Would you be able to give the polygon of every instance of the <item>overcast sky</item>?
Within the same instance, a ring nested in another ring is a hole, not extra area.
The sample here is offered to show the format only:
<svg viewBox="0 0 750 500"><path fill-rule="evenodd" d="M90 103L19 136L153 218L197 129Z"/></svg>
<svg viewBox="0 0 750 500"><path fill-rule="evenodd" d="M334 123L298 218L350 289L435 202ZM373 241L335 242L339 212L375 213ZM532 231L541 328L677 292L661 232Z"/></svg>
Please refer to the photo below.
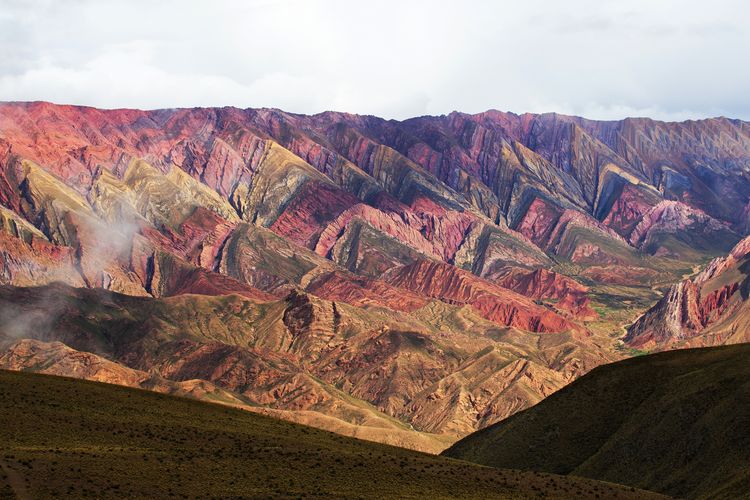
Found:
<svg viewBox="0 0 750 500"><path fill-rule="evenodd" d="M739 0L656 0L440 1L274 0L140 1L69 0L33 1L0 0L0 100L39 100L106 107L156 108L202 106L274 107L302 113L336 110L398 118L458 110L471 113L492 109L519 112L558 112L608 120L636 115L672 120L722 115L750 119L750 3Z"/></svg>

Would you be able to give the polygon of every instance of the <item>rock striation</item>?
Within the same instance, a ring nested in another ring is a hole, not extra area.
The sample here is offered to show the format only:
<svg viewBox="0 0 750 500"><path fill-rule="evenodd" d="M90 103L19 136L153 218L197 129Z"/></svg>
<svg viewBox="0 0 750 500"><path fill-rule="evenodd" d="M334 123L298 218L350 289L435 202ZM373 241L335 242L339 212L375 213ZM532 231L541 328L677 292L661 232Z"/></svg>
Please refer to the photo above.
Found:
<svg viewBox="0 0 750 500"><path fill-rule="evenodd" d="M2 335L10 365L74 373L174 392L191 380L201 380L196 398L214 395L297 421L309 421L333 430L430 450L527 407L600 364L623 356L615 347L618 332L658 299L659 291L710 258L724 255L748 232L746 208L750 205L750 127L743 121L720 119L672 124L639 119L601 122L554 114L460 113L399 121L332 112L306 116L270 109L205 108L158 110L110 110L37 103L0 103L0 298L4 301ZM676 286L628 331L627 344L642 348L735 342L743 338L746 239L727 258L715 260L697 277Z"/></svg>

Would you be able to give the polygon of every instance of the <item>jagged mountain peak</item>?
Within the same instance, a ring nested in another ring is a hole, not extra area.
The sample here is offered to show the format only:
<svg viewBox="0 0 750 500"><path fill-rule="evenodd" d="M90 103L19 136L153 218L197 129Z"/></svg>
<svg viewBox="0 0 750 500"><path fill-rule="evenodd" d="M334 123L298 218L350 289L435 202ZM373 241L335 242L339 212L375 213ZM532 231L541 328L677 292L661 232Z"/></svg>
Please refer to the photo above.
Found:
<svg viewBox="0 0 750 500"><path fill-rule="evenodd" d="M462 113L397 120L335 112L306 116L276 109L190 108L156 110L109 110L44 103L4 103L0 105L0 272L2 311L24 310L40 328L0 328L8 346L21 339L65 344L34 347L34 359L49 358L50 370L63 371L81 352L103 357L114 374L157 373L170 391L189 376L213 384L231 400L248 401L288 418L385 441L395 435L401 444L435 451L458 437L528 407L594 367L623 357L622 329L660 299L659 291L736 245L748 228L736 206L750 207L748 128L744 122L721 120L676 124L642 120L603 122L554 114ZM701 307L686 306L692 331L709 326L734 305L741 286L722 292L694 284L675 292L685 304L700 296ZM56 293L90 315L48 306L43 298ZM122 324L138 336L114 339ZM657 349L675 336L652 335ZM17 344L4 359L28 350L30 345ZM629 333L627 344L643 347Z"/></svg>

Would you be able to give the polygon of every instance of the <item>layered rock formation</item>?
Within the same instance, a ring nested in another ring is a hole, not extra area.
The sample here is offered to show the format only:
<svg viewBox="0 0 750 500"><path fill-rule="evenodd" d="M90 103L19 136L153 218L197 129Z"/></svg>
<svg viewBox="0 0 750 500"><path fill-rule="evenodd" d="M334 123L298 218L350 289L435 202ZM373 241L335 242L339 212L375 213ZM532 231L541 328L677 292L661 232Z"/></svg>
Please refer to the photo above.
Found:
<svg viewBox="0 0 750 500"><path fill-rule="evenodd" d="M77 289L58 284L33 288L0 287L0 344L5 344L0 366L107 381L255 407L281 417L371 439L435 451L467 432L524 408L599 364L616 358L612 353L572 334L554 335L540 342L536 335L508 329L500 333L496 325L469 311L440 302L420 308L410 315L379 307L368 310L294 291L280 301L260 302L237 295L211 296L188 294L162 299L134 297L98 290ZM482 407L482 418L457 410L454 403L464 397L467 381ZM493 379L492 398L488 398L489 385L481 389L473 384L486 379ZM512 367L522 361L526 366L521 377ZM535 374L544 373L544 379L534 383ZM469 324L473 327L466 333L461 326Z"/></svg>
<svg viewBox="0 0 750 500"><path fill-rule="evenodd" d="M225 404L240 406L247 406L247 402L233 394L217 387L213 384L199 379L176 382L138 370L132 369L92 353L73 350L60 342L45 342L29 339L24 339L16 342L0 355L0 367L11 370L25 371L77 378L133 387L200 399L214 399Z"/></svg>
<svg viewBox="0 0 750 500"><path fill-rule="evenodd" d="M386 275L386 281L398 287L406 289L428 297L437 298L453 304L462 305L468 304L483 317L502 326L512 326L524 330L539 332L559 332L575 329L575 326L558 315L511 291L491 284L467 272L443 263L433 262L422 262L394 269Z"/></svg>
<svg viewBox="0 0 750 500"><path fill-rule="evenodd" d="M725 257L715 259L695 277L672 285L664 297L629 328L624 341L634 347L663 349L682 346L707 346L750 341L750 334L746 326L748 307L747 301L750 269L750 238L745 238Z"/></svg>
<svg viewBox="0 0 750 500"><path fill-rule="evenodd" d="M76 366L102 366L103 374L131 385L151 384L169 392L192 378L214 386L231 400L339 431L433 450L451 440L525 408L597 365L623 356L615 347L622 326L634 320L660 288L735 245L748 226L737 207L750 207L750 182L742 172L750 163L750 130L744 122L721 119L671 124L642 120L596 122L573 117L492 112L416 118L400 122L340 113L305 116L267 109L206 108L147 111L98 109L42 103L0 103L0 279L6 306L0 327L9 344L23 338L64 344L36 345L37 357L47 357L54 373L79 370L89 379L99 376ZM627 339L632 346L663 345L696 337L736 309L742 280L714 286L718 277L671 291L658 307L668 312L649 313ZM7 354L18 366L36 370L45 363L14 357L24 345L16 344ZM743 265L714 261L715 276L729 276ZM62 287L28 288L60 282L97 293ZM710 342L719 343L739 338L724 331Z"/></svg>

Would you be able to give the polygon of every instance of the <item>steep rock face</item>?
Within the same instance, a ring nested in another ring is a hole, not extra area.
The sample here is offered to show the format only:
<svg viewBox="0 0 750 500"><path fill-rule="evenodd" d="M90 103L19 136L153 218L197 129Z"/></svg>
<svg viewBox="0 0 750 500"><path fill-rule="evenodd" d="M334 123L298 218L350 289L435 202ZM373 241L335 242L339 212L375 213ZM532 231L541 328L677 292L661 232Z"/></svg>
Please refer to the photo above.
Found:
<svg viewBox="0 0 750 500"><path fill-rule="evenodd" d="M700 210L692 208L684 203L672 201L662 201L645 213L630 235L629 240L632 245L652 254L661 255L669 254L680 258L679 249L665 240L668 236L683 240L685 245L692 251L727 252L740 238L724 223L717 221Z"/></svg>
<svg viewBox="0 0 750 500"><path fill-rule="evenodd" d="M46 236L38 229L30 223L12 211L4 207L0 206L0 230L6 234L21 240L29 244L33 244L35 240L37 241L41 240L48 241Z"/></svg>
<svg viewBox="0 0 750 500"><path fill-rule="evenodd" d="M391 148L371 140L354 127L348 126L344 121L327 128L325 132L328 138L341 154L364 170L382 185L386 191L405 204L411 206L415 199L425 194L430 198L438 199L455 208L467 206L466 202L410 160Z"/></svg>
<svg viewBox="0 0 750 500"><path fill-rule="evenodd" d="M635 227L641 220L646 212L659 202L659 198L654 194L644 189L640 189L632 183L624 183L620 186L613 186L614 189L619 191L619 195L612 194L611 198L613 199L609 212L602 222L613 229L619 234L625 237L629 236Z"/></svg>
<svg viewBox="0 0 750 500"><path fill-rule="evenodd" d="M216 214L202 207L197 207L182 223L177 231L178 237L172 239L172 247L176 253L192 264L210 270L214 270L219 262L224 244L237 227L237 223L227 221Z"/></svg>
<svg viewBox="0 0 750 500"><path fill-rule="evenodd" d="M236 131L234 136L233 147L224 139L215 136L204 152L197 142L190 139L177 143L169 153L169 159L174 164L194 177L198 178L225 198L229 198L238 185L250 183L266 149L266 142L259 137L253 135L246 131Z"/></svg>
<svg viewBox="0 0 750 500"><path fill-rule="evenodd" d="M528 210L516 229L530 239L538 246L556 255L569 259L575 263L589 262L602 264L613 263L622 263L619 253L633 254L624 239L610 228L582 212L570 209L562 209L552 203L536 197L531 203ZM611 251L610 247L621 247L621 250Z"/></svg>
<svg viewBox="0 0 750 500"><path fill-rule="evenodd" d="M568 257L572 262L580 262L590 257L594 251L603 258L600 262L606 262L606 246L598 245L596 239L606 239L610 244L627 248L624 240L613 231L592 218L580 212L567 209L560 217L551 232L546 247L555 254ZM582 245L573 240L582 236L585 238ZM617 258L610 255L610 259Z"/></svg>
<svg viewBox="0 0 750 500"><path fill-rule="evenodd" d="M101 286L136 295L144 294L142 285L118 259L127 259L131 251L130 226L109 225L98 219L87 201L75 191L34 163L27 161L18 161L8 165L5 171L7 182L1 186L2 196L16 212L35 224L48 240L49 245L41 242L35 245L41 252L50 255L69 255L77 271L69 273L70 281L61 272L56 275L71 283L79 283L81 279L87 286Z"/></svg>
<svg viewBox="0 0 750 500"><path fill-rule="evenodd" d="M378 277L392 268L426 258L424 254L393 237L376 229L361 218L354 218L348 222L329 251L328 256L335 263L359 275L371 277ZM316 252L324 248L316 247Z"/></svg>
<svg viewBox="0 0 750 500"><path fill-rule="evenodd" d="M422 226L420 230L426 239L439 249L439 256L446 261L451 261L472 226L479 223L476 216L470 212L463 210L454 210L446 209L429 197L420 194L414 197L411 207L417 214L421 220Z"/></svg>
<svg viewBox="0 0 750 500"><path fill-rule="evenodd" d="M363 204L357 204L344 212L326 227L315 246L316 254L328 255L352 222L366 224L372 228L416 251L448 262L452 261L471 230L482 223L469 212L458 212L446 210L424 198L415 201L415 209L390 203L383 206L383 210Z"/></svg>
<svg viewBox="0 0 750 500"><path fill-rule="evenodd" d="M93 182L100 165L108 165L116 175L125 175L133 158L143 158L161 172L173 176L174 164L225 197L241 217L265 225L272 225L290 202L301 203L308 180L328 185L331 181L369 205L384 189L409 205L414 205L426 217L422 227L428 240L449 242L440 257L451 262L470 229L466 225L446 226L433 221L436 204L459 214L473 206L496 222L505 217L514 228L522 220L529 224L533 217L525 217L530 200L546 199L548 208L589 212L623 234L629 234L647 208L659 203L660 190L676 196L678 186L697 190L698 183L684 184L685 169L696 169L695 157L710 164L710 178L727 173L715 151L726 143L729 155L736 155L740 164L747 151L742 123L701 123L684 126L688 134L703 133L712 147L678 136L676 127L645 121L630 121L606 124L557 115L514 115L495 111L472 116L456 113L444 118L420 118L400 123L336 113L307 117L270 110L209 109L150 112L131 111L111 112L39 103L26 105L9 105L2 135L15 146L14 152L41 160L64 180L86 178ZM314 244L320 220L295 226L295 211L290 209L276 227L307 246ZM523 228L534 241L545 238L551 224L538 220L535 228ZM511 242L505 241L492 252L520 259ZM663 145L670 142L684 154L678 163ZM729 127L738 127L734 141L717 140ZM488 259L474 258L470 268L479 269ZM31 133L44 138L44 148L30 139ZM596 255L596 250L583 243L582 254ZM738 196L743 197L745 183L737 182ZM127 128L137 126L142 130L137 135ZM694 197L679 195L689 205ZM530 213L539 215L534 200ZM701 153L691 158L690 147ZM441 188L441 180L454 189ZM538 259L534 265L546 264Z"/></svg>
<svg viewBox="0 0 750 500"><path fill-rule="evenodd" d="M158 252L146 261L146 274L147 280L145 284L146 290L155 297L162 297L186 294L217 295L238 294L249 298L263 301L276 299L274 295L237 281L231 277L207 271L175 258L170 254Z"/></svg>
<svg viewBox="0 0 750 500"><path fill-rule="evenodd" d="M454 263L461 268L470 270L475 274L482 276L491 275L504 267L519 265L531 268L550 266L553 261L532 242L522 234L503 226L476 225L468 232L464 241L454 257Z"/></svg>
<svg viewBox="0 0 750 500"><path fill-rule="evenodd" d="M244 220L267 227L275 222L295 195L307 182L316 181L324 183L331 182L312 167L305 163L288 151L269 140L265 148L256 172L249 184L238 184L230 196L230 201Z"/></svg>
<svg viewBox="0 0 750 500"><path fill-rule="evenodd" d="M271 230L297 244L309 248L317 242L323 229L328 222L338 217L347 209L358 202L354 196L329 185L310 182L305 185L296 195L289 205L274 222L270 227Z"/></svg>
<svg viewBox="0 0 750 500"><path fill-rule="evenodd" d="M31 183L55 186L52 195L66 210L32 210L27 217L38 213L53 214L55 218L42 222L54 235L57 243L80 248L79 256L123 253L119 250L87 251L85 243L74 241L79 228L94 214L120 233L115 237L127 251L129 235L140 232L160 250L172 252L191 263L210 270L221 269L222 247L229 241L238 217L268 227L293 242L325 252L343 223L349 239L357 239L354 228L346 229L351 217L399 240L404 239L408 247L451 262L461 249L470 266L525 260L530 266L545 263L544 255L508 231L502 235L470 210L470 204L395 151L381 147L353 131L325 130L331 142L316 149L304 132L294 132L291 139L284 136L282 122L274 121L279 113L243 113L231 109L152 114L134 111L113 116L95 110L31 105L13 110L19 123L37 116L54 115L55 130L8 123L8 134L32 154L34 148L25 136L33 130L61 148L87 140L75 131L76 113L84 113L87 126L104 123L96 150L74 159L61 156L55 159L51 148L33 154L52 164L53 173L65 162L67 170L79 165L89 170L90 188L75 186L87 195L85 201L66 191L69 176ZM261 138L261 133L273 134L333 175L344 161L329 148L339 145L347 155L366 165L373 178L350 162L345 165L349 178L358 178L361 185L345 184L370 204L355 203L356 198L333 185L330 180L273 141ZM88 271L85 277L89 284L135 293L144 283L132 282L127 264L119 263L103 277ZM365 257L359 252L351 269L373 274L387 270L376 263L391 252L390 247ZM123 128L129 119L149 130L137 140L130 134L114 133L113 128ZM274 277L253 278L244 272L249 284L266 283L269 288L284 285ZM483 231L490 228L482 245L466 246L467 235ZM83 271L109 265L93 258ZM85 221L67 222L69 212ZM341 252L337 262L350 268ZM99 224L96 229L91 234L103 232ZM320 234L328 229L319 246ZM117 155L116 163L107 159Z"/></svg>
<svg viewBox="0 0 750 500"><path fill-rule="evenodd" d="M93 218L92 210L82 196L37 165L29 161L22 161L8 166L7 175L8 183L3 185L3 196L6 205L33 223L53 242L60 245L75 246L78 242L75 226L75 222L71 220L71 216L77 216L87 221Z"/></svg>
<svg viewBox="0 0 750 500"><path fill-rule="evenodd" d="M130 162L124 170L122 180L106 170L98 169L92 179L93 184L87 200L55 177L31 162L23 161L7 164L3 196L19 212L38 224L48 234L36 234L50 238L49 249L40 251L49 255L69 256L69 263L36 263L34 268L14 269L14 259L6 258L7 283L43 284L57 278L74 285L101 287L134 295L166 296L181 293L223 294L238 293L263 300L273 297L253 288L253 279L244 284L212 272L221 269L220 262L223 248L237 226L239 217L227 201L180 170L172 168L165 174L141 160ZM19 255L26 250L21 244L13 243ZM46 243L39 240L35 245L41 249ZM28 263L40 260L29 256ZM28 240L31 233L26 232L22 235Z"/></svg>
<svg viewBox="0 0 750 500"><path fill-rule="evenodd" d="M750 254L750 237L746 237L737 243L726 256L713 259L694 279L699 282L706 282L717 276L721 275L725 271L737 267L746 255Z"/></svg>
<svg viewBox="0 0 750 500"><path fill-rule="evenodd" d="M461 178L460 171L478 179L491 188L504 145L517 143L558 168L563 189L552 190L559 199L568 196L561 205L571 202L579 209L589 210L598 218L609 217L612 225L625 235L643 208L657 204L660 196L678 200L705 211L715 218L736 223L739 215L733 207L746 205L750 184L739 173L750 160L750 138L747 125L740 121L723 119L678 123L666 123L645 119L628 119L617 122L599 122L554 114L536 115L519 115L491 111L475 115L453 113L445 117L422 117L396 123L373 119L365 121L349 120L344 116L334 117L367 132L416 160L446 183ZM613 167L624 182L607 180L602 172ZM599 192L599 186L613 189L612 194ZM540 183L547 187L554 185L549 178ZM617 213L633 211L622 218ZM503 189L492 189L496 193L504 193ZM510 213L514 207L507 207L505 213Z"/></svg>
<svg viewBox="0 0 750 500"><path fill-rule="evenodd" d="M417 218L413 213L407 212L405 218L409 222L405 222L399 214L383 212L373 207L360 203L343 212L324 229L315 246L315 252L323 256L328 255L340 237L346 230L348 225L354 220L363 222L386 235L390 236L418 251L434 257L440 257L442 252L439 245L446 244L440 240L432 242L428 240L420 229L424 227L419 224Z"/></svg>
<svg viewBox="0 0 750 500"><path fill-rule="evenodd" d="M544 247L549 238L551 233L562 214L563 210L550 203L546 203L542 198L535 198L531 203L523 218L516 227L516 230L523 234L540 247Z"/></svg>
<svg viewBox="0 0 750 500"><path fill-rule="evenodd" d="M458 113L435 119L412 119L404 123L402 130L395 130L390 123L380 123L369 128L380 138L416 160L454 188L461 189L461 183L456 181L465 176L476 179L489 187L498 198L506 216L515 211L515 205L520 202L524 184L541 185L541 189L552 193L581 208L591 205L595 187L596 163L617 156L604 146L559 115L521 116L493 111L472 116ZM589 145L597 145L601 160L587 149L596 149ZM499 164L503 167L498 169L494 167Z"/></svg>
<svg viewBox="0 0 750 500"><path fill-rule="evenodd" d="M155 226L166 225L174 227L182 222L197 207L202 207L217 214L228 221L236 221L238 217L234 208L214 191L194 179L178 168L171 168L166 175L142 160L134 160L124 173L122 191L126 190L132 201L133 208Z"/></svg>
<svg viewBox="0 0 750 500"><path fill-rule="evenodd" d="M549 204L537 199L521 222L520 228L533 238L538 245L559 260L566 261L580 269L579 276L597 282L637 286L655 279L664 273L657 262L650 261L628 244L626 240L612 229L583 212L570 209L560 210Z"/></svg>
<svg viewBox="0 0 750 500"><path fill-rule="evenodd" d="M428 301L423 297L403 289L393 287L382 281L369 278L357 278L344 275L340 272L333 272L321 276L310 282L305 290L315 295L333 301L341 301L359 307L370 305L380 306L400 311L411 312L424 306Z"/></svg>
<svg viewBox="0 0 750 500"><path fill-rule="evenodd" d="M282 297L295 285L304 285L318 273L333 270L333 264L311 251L295 245L267 229L249 224L239 224L236 228L224 241L218 260L217 270L250 285Z"/></svg>
<svg viewBox="0 0 750 500"><path fill-rule="evenodd" d="M588 289L579 283L558 273L546 270L541 268L530 272L522 269L511 268L501 275L494 277L493 282L527 297L538 299L550 299L555 300L554 307L560 311L565 311L580 319L595 319L598 315L590 306L590 300L587 295Z"/></svg>
<svg viewBox="0 0 750 500"><path fill-rule="evenodd" d="M669 342L678 341L695 335L704 327L703 318L698 290L693 282L687 280L678 284L672 285L666 295L633 326L628 331L625 340L628 344L637 347L645 347L665 344Z"/></svg>
<svg viewBox="0 0 750 500"><path fill-rule="evenodd" d="M605 133L612 138L605 140L619 150L629 149L633 164L641 165L649 179L655 179L659 187L668 197L686 202L716 218L732 222L737 221L738 214L735 208L747 192L747 182L740 173L747 164L750 145L747 126L742 122L722 118L713 120L703 120L680 123L665 123L647 119L628 119L609 126L612 130ZM605 129L601 123L598 128ZM619 144L614 143L615 137Z"/></svg>
<svg viewBox="0 0 750 500"><path fill-rule="evenodd" d="M278 110L260 109L256 110L245 110L244 119L245 126L258 130L260 134L271 137L294 154L330 178L344 190L353 194L362 201L368 201L384 192L383 186L375 179L336 150L323 131L313 131L305 117L284 113Z"/></svg>
<svg viewBox="0 0 750 500"><path fill-rule="evenodd" d="M625 342L633 346L662 349L678 345L710 345L739 342L747 337L744 326L748 281L748 268L747 261L750 250L750 243L746 237L726 257L714 259L704 270L691 280L685 280L672 286L663 298L628 328Z"/></svg>
<svg viewBox="0 0 750 500"><path fill-rule="evenodd" d="M542 190L550 188L569 198L575 204L583 204L579 187L570 175L555 168L548 168L550 163L517 141L519 129L529 130L529 115L520 118L522 123L515 123L515 115L492 112L474 116L457 113L431 120L417 119L407 120L399 128L388 122L368 123L368 131L408 156L455 189L462 193L487 215L495 219L493 202L500 206L500 215L506 217L515 210L515 206L525 191L525 186L534 186Z"/></svg>
<svg viewBox="0 0 750 500"><path fill-rule="evenodd" d="M512 326L535 332L558 332L574 328L574 325L552 311L536 305L528 299L509 290L495 286L467 272L442 263L424 261L394 270L385 276L385 280L396 286L455 304L469 304L485 318L505 326Z"/></svg>
<svg viewBox="0 0 750 500"><path fill-rule="evenodd" d="M2 277L2 282L19 286L28 286L48 284L55 281L65 281L75 286L84 286L84 282L75 264L75 257L72 249L65 247L58 247L49 243L43 235L39 236L33 234L28 242L23 239L5 231L0 231L0 270ZM10 227L6 225L4 229Z"/></svg>
<svg viewBox="0 0 750 500"><path fill-rule="evenodd" d="M33 103L4 105L0 125L15 154L36 160L64 179L87 186L97 165L114 165L113 171L120 172L131 158L140 157L166 171L174 163L227 198L238 185L248 184L268 150L265 137L271 137L363 200L377 191L373 179L395 195L405 195L414 179L440 195L455 198L451 193L437 188L431 177L445 183L491 219L496 219L498 205L505 216L516 208L507 205L507 193L513 192L522 176L565 206L588 211L597 218L616 217L611 197L598 194L603 171L615 167L627 181L623 193L635 182L650 186L653 191L703 210L716 219L737 223L739 215L733 207L747 205L750 186L738 173L750 160L750 136L744 122L722 119L680 123L665 123L644 119L601 122L553 114L519 115L494 111L472 115L456 113L443 117L424 117L398 122L332 112L308 117L271 110L237 110L232 108L144 112L133 110L104 111L87 108ZM628 216L623 224L615 224L624 235L632 221Z"/></svg>
<svg viewBox="0 0 750 500"><path fill-rule="evenodd" d="M393 151L376 147L369 138L373 134L362 134L362 127L373 125L377 120L358 120L350 115L327 113L308 119L276 112L269 114L259 112L258 116L263 115L263 125L270 134L293 150L296 141L311 141L310 136L300 139L304 133L297 131L292 142L277 134L276 127L283 123L282 129L293 127L309 127L319 132L315 139L325 136L329 142L324 146L326 162L336 157L329 148L335 149L352 161L367 165L364 169L369 172L386 187L393 196L404 202L408 207L394 205L393 199L384 206L382 192L374 198L360 197L372 205L388 213L395 212L409 225L419 230L432 245L440 245L438 250L444 261L454 259L459 245L463 246L467 231L475 229L479 226L474 215L466 213L467 204L455 193L444 188L426 172ZM546 263L545 256L520 236L500 227L506 234L504 238L492 238L492 252L497 258L518 259L534 264ZM479 194L471 199L478 202L474 206L483 210L489 207L490 217L495 220L497 209L492 207L494 196L475 179L461 174L459 183ZM392 176L405 179L396 192L389 183ZM330 171L332 167L328 162L324 167L316 163L317 156L310 160L321 170ZM459 189L459 193L468 194L465 190ZM459 186L448 182L454 188ZM477 256L476 261L483 260Z"/></svg>

